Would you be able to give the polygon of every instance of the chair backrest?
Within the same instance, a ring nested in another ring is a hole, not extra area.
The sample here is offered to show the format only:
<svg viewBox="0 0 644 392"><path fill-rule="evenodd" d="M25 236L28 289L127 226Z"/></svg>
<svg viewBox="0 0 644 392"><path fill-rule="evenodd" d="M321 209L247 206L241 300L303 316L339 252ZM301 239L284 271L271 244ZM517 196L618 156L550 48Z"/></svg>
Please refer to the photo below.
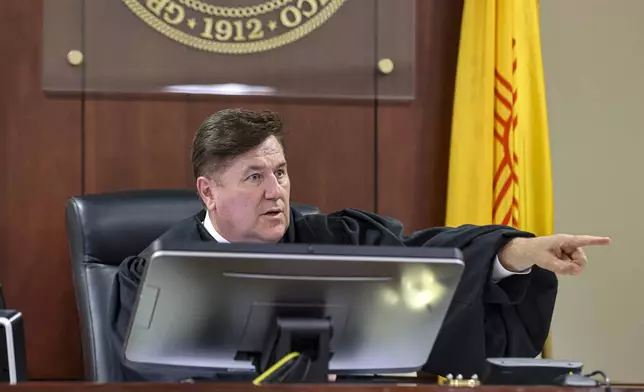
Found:
<svg viewBox="0 0 644 392"><path fill-rule="evenodd" d="M81 333L85 378L91 381L100 382L121 381L110 379L114 373L110 367L113 360L113 352L110 344L108 311L113 280L119 264L128 256L135 255L139 253L174 224L198 212L202 206L195 192L187 190L146 190L142 191L130 191L74 197L69 200L66 212L66 221L74 284L81 327Z"/></svg>
<svg viewBox="0 0 644 392"><path fill-rule="evenodd" d="M126 257L138 254L174 224L196 213L203 208L195 192L188 190L139 190L72 197L68 203L66 213L66 221L74 284L81 327L81 333L85 379L96 382L116 382L113 375L119 373L109 368L113 362L113 354L109 337L109 304L114 277L119 265ZM319 213L319 209L314 206L292 203L292 207L302 214Z"/></svg>

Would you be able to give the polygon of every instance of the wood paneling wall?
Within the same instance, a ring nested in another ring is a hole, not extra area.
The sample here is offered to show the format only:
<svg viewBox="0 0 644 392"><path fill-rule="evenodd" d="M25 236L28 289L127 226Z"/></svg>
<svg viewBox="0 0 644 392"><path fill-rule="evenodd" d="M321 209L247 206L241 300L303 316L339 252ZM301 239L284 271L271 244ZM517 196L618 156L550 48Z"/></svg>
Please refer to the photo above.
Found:
<svg viewBox="0 0 644 392"><path fill-rule="evenodd" d="M8 305L24 312L27 337L29 372L33 379L78 379L82 377L80 339L64 223L65 202L73 195L129 189L154 188L189 188L193 186L189 157L189 148L194 131L207 115L223 107L241 106L253 109L268 108L282 113L289 132L286 145L293 185L293 200L316 204L326 211L349 207L372 210L401 219L409 231L443 223L452 99L462 1L419 0L417 14L417 100L411 104L303 102L190 97L142 98L94 97L82 102L80 97L61 98L43 95L41 81L43 0L1 0L0 7L0 69L0 202L0 282L4 287Z"/></svg>
<svg viewBox="0 0 644 392"><path fill-rule="evenodd" d="M86 192L90 193L143 188L188 188L194 186L189 153L191 141L196 129L207 116L220 109L235 106L258 110L268 109L280 112L287 128L286 145L293 188L291 199L320 206L327 211L348 206L374 210L374 114L372 105L341 105L261 102L248 102L218 99L160 100L148 100L126 101L90 98L86 102L85 131L85 174Z"/></svg>
<svg viewBox="0 0 644 392"><path fill-rule="evenodd" d="M378 212L401 220L405 225L407 232L444 224L453 94L455 80L461 17L463 2L458 0L419 0L417 10L417 49L416 100L410 105L380 105L377 112L378 158L377 170L378 182Z"/></svg>
<svg viewBox="0 0 644 392"><path fill-rule="evenodd" d="M0 2L0 120L0 263L0 281L4 288L7 306L23 311L30 374L39 378L78 378L81 374L79 330L64 223L64 210L68 197L81 193L81 103L79 99L47 98L41 91L41 73L42 1L4 0Z"/></svg>

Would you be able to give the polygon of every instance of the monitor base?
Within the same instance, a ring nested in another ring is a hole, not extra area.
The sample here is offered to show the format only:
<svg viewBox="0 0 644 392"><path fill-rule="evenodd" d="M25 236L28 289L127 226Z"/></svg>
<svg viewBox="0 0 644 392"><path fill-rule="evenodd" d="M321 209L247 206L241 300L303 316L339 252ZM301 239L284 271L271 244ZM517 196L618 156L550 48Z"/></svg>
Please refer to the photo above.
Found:
<svg viewBox="0 0 644 392"><path fill-rule="evenodd" d="M257 368L260 373L264 373L274 365L289 355L294 355L292 363L286 366L279 376L270 378L281 382L328 383L329 363L331 358L330 345L332 333L332 325L331 320L324 318L292 318L278 317L268 337Z"/></svg>

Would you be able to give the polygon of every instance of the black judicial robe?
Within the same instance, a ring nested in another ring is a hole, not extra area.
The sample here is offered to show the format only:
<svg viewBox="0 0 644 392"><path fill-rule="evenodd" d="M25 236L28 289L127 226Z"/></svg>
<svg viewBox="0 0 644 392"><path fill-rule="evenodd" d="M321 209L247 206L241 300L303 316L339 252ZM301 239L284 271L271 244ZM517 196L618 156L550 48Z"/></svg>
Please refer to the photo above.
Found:
<svg viewBox="0 0 644 392"><path fill-rule="evenodd" d="M434 347L423 370L433 374L462 374L466 377L483 372L485 359L491 357L535 357L540 353L548 335L557 292L557 277L551 272L534 266L529 274L510 276L497 283L491 282L492 264L497 254L505 244L515 237L530 237L534 235L505 226L490 225L482 226L467 225L454 228L429 228L404 237L402 224L394 219L355 209L347 209L327 215L302 215L291 209L291 222L281 242L289 243L340 244L432 247L457 247L463 252L465 267L462 278ZM125 259L120 266L114 281L110 310L111 343L116 354L113 368L117 370L116 378L134 381L171 381L186 378L192 375L169 375L153 370L135 371L122 364L124 340L147 255L147 250L138 255ZM215 241L201 223L206 215L202 212L175 225L162 235L160 239L175 241L192 240Z"/></svg>

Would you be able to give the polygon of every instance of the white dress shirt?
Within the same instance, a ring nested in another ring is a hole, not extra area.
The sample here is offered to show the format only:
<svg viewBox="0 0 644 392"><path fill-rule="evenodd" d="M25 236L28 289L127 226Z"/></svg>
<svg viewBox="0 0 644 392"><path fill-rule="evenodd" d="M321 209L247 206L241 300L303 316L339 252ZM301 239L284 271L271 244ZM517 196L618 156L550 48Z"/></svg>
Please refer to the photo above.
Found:
<svg viewBox="0 0 644 392"><path fill-rule="evenodd" d="M528 274L531 269L529 269L519 272L513 272L508 270L501 264L497 254L495 258L491 279L493 283L497 283L503 279L510 276L517 274ZM204 221L202 222L204 226L208 232L217 242L222 243L227 243L231 242L227 240L215 230L214 226L207 211Z"/></svg>
<svg viewBox="0 0 644 392"><path fill-rule="evenodd" d="M219 243L229 243L231 242L227 240L216 231L213 225L212 221L209 217L209 213L207 212L205 218L203 222L204 226L210 235Z"/></svg>

